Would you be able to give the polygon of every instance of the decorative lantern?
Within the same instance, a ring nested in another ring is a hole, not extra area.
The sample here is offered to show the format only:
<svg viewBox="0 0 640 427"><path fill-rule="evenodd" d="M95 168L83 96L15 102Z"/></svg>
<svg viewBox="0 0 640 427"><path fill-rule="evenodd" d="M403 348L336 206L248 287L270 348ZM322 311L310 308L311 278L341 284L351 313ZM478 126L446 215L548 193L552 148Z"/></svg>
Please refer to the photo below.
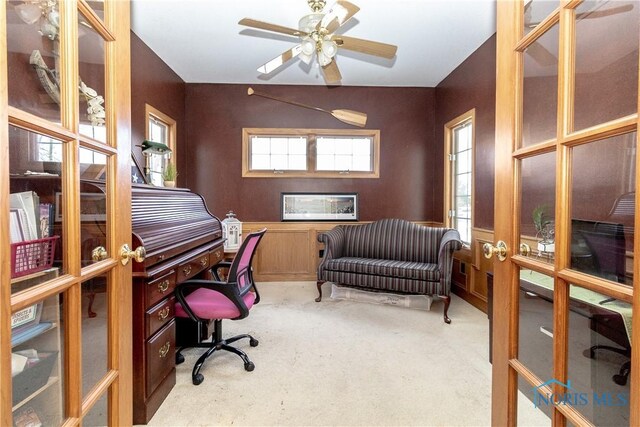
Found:
<svg viewBox="0 0 640 427"><path fill-rule="evenodd" d="M236 215L233 211L229 211L226 215L226 219L221 222L222 226L223 238L225 238L224 247L224 252L235 252L239 249L242 242L242 222L237 219Z"/></svg>

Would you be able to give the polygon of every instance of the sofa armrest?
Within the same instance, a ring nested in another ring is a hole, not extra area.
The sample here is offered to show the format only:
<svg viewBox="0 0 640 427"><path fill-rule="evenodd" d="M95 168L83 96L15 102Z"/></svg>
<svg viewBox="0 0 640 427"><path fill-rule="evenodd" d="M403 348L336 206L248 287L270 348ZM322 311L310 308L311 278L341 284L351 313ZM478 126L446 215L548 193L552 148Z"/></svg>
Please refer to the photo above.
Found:
<svg viewBox="0 0 640 427"><path fill-rule="evenodd" d="M453 260L453 252L462 248L462 242L458 231L454 229L449 229L443 236L440 243L438 258L438 265L440 273L440 281L443 293L443 295L449 295L451 286L451 279Z"/></svg>
<svg viewBox="0 0 640 427"><path fill-rule="evenodd" d="M332 259L341 257L343 252L343 248L345 240L345 234L344 230L340 225L331 230L318 234L317 239L320 242L325 244L324 253L317 270L318 280L322 280L322 273L327 262Z"/></svg>

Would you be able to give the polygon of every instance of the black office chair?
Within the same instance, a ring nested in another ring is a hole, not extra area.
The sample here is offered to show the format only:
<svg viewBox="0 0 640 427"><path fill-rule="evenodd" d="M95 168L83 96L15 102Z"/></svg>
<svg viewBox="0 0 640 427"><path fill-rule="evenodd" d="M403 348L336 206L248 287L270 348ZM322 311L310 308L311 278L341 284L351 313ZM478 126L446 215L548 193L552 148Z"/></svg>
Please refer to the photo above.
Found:
<svg viewBox="0 0 640 427"><path fill-rule="evenodd" d="M176 288L175 293L177 301L175 305L175 316L181 318L188 318L195 322L209 323L210 320L214 320L214 335L211 341L181 347L176 354L176 364L184 363L184 357L181 353L183 349L194 347L208 349L205 353L201 355L194 366L192 373L192 381L194 385L199 385L204 379L200 371L206 359L218 350L224 350L235 354L242 358L245 370L253 371L255 366L244 352L229 344L244 338L248 338L251 347L258 346L258 340L247 334L239 335L231 338L223 339L221 323L222 319L238 320L247 317L251 308L261 300L253 279L251 263L258 245L267 229L263 229L257 232L250 233L245 239L232 262L222 262L212 267L211 272L215 280L189 280L182 283ZM229 268L226 281L221 280L219 273L220 268Z"/></svg>
<svg viewBox="0 0 640 427"><path fill-rule="evenodd" d="M594 231L581 230L581 235L589 249L593 258L594 275L625 284L625 239L621 225L604 223L596 225ZM631 346L626 334L619 334L607 327L608 320L605 316L593 315L591 322L591 328L598 332L610 332L606 336L622 347L616 347L605 345L594 345L582 353L586 356L593 359L597 350L605 350L614 352L629 358L631 357ZM631 365L629 360L622 364L618 373L612 376L614 383L621 385L626 385ZM604 306L607 302L615 301L615 299L605 299L599 303Z"/></svg>

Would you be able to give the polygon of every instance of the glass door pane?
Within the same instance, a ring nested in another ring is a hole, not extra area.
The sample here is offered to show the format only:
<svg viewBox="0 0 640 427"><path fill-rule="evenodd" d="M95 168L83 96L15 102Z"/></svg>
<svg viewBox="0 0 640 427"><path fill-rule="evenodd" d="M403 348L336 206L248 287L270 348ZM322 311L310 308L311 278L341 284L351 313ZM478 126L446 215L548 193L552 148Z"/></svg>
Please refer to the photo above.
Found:
<svg viewBox="0 0 640 427"><path fill-rule="evenodd" d="M10 125L9 130L10 182L10 202L7 208L10 217L12 293L43 283L66 273L63 254L63 221L60 211L62 200L63 142L54 138Z"/></svg>
<svg viewBox="0 0 640 427"><path fill-rule="evenodd" d="M59 13L57 1L29 2L10 0L5 2L7 21L7 61L9 105L59 124L61 119L60 98L60 77L58 71L59 53Z"/></svg>
<svg viewBox="0 0 640 427"><path fill-rule="evenodd" d="M574 124L574 130L580 130L637 112L638 74L638 52L640 25L640 6L637 1L589 1L582 2L576 9L576 38Z"/></svg>

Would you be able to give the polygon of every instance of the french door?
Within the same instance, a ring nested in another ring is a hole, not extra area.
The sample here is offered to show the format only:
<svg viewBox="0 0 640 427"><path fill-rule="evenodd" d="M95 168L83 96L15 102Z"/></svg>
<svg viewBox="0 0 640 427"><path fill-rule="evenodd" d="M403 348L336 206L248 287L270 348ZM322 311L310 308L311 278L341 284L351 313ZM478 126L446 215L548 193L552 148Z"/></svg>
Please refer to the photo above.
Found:
<svg viewBox="0 0 640 427"><path fill-rule="evenodd" d="M130 210L130 45L129 1L51 0L30 1L8 0L0 3L0 239L0 425L131 425L131 269L120 262L120 247L131 239Z"/></svg>
<svg viewBox="0 0 640 427"><path fill-rule="evenodd" d="M640 342L640 262L634 258L640 246L634 232L639 224L636 184L638 180L638 56L640 8L639 1L497 1L497 67L495 241L486 251L494 256L492 425L516 425L537 416L549 425L640 425L640 354L631 344Z"/></svg>

